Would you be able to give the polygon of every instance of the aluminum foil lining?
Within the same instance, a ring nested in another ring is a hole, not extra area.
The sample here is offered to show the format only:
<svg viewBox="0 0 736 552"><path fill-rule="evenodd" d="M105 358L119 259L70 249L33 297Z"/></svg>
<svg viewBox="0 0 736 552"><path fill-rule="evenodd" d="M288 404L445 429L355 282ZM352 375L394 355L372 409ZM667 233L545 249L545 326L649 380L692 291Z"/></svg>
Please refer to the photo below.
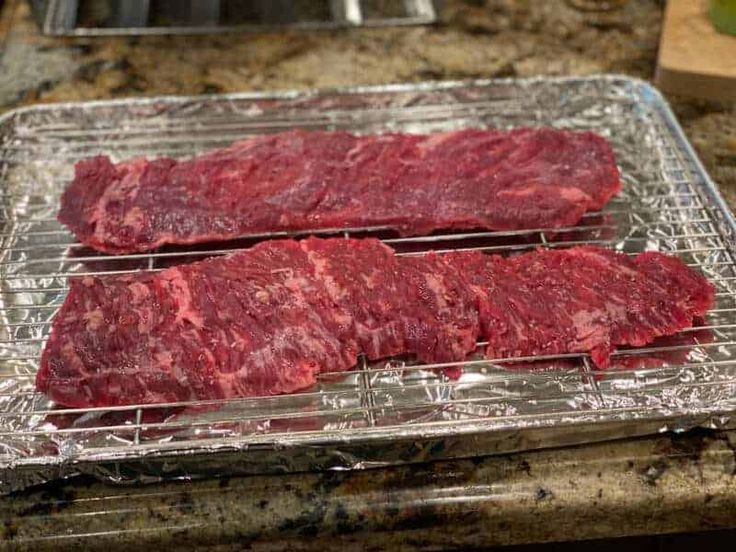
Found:
<svg viewBox="0 0 736 552"><path fill-rule="evenodd" d="M324 469L352 469L424 460L497 453L622 437L701 425L727 427L735 407L736 275L733 253L736 224L659 93L644 82L622 77L603 77L410 84L341 90L160 98L37 106L12 112L0 119L1 240L0 257L0 492L6 492L58 477L88 472L108 481L127 482L214 475ZM286 396L104 409L61 409L34 390L34 376L52 318L64 300L69 276L157 269L229 251L273 236L261 236L207 247L167 248L152 253L112 257L82 247L55 219L60 193L71 177L76 159L104 153L118 160L139 156L191 156L247 136L292 128L345 129L359 133L394 131L423 133L473 127L542 126L592 130L606 137L615 149L625 189L600 213L588 213L578 226L554 231L457 233L398 240L390 230L353 229L337 235L377 235L404 253L472 247L504 255L540 247L593 243L632 254L650 250L669 252L702 271L717 287L717 303L700 326L642 348L617 351L612 368L597 372L585 355L487 361L477 356L464 363L459 381L448 380L438 365L419 365L408 357L368 364L363 360L342 379L321 380L314 388Z"/></svg>

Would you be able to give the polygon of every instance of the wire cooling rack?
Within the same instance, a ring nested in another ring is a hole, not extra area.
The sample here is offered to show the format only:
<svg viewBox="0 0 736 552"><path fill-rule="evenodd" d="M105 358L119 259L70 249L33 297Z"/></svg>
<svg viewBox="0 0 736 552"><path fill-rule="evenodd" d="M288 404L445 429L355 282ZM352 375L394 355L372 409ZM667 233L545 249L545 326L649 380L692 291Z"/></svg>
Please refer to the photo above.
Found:
<svg viewBox="0 0 736 552"><path fill-rule="evenodd" d="M115 481L325 468L355 468L435 458L466 456L611 438L703 424L724 426L735 406L736 274L733 256L734 221L659 94L645 83L621 77L593 77L404 85L334 91L168 98L40 106L9 113L0 122L0 241L0 490L11 490L51 478L84 472ZM578 226L554 230L446 233L414 238L399 237L386 228L330 229L320 235L377 236L404 256L462 249L507 255L536 248L596 244L631 254L652 250L670 253L703 272L717 288L716 304L701 325L642 348L618 350L611 369L596 372L586 354L496 359L474 356L462 365L463 375L456 382L443 375L440 364L425 365L403 357L369 364L363 357L349 374L322 373L315 387L293 395L85 409L59 409L34 390L33 381L53 317L63 302L71 276L154 270L236 250L285 233L252 236L213 245L163 248L150 253L115 256L100 254L80 244L55 219L61 192L71 177L75 160L103 152L118 160L139 156L188 156L226 145L238 138L291 128L346 129L360 133L388 131L428 132L470 127L511 127L538 125L594 130L607 138L614 147L624 183L623 191L600 212L586 214Z"/></svg>

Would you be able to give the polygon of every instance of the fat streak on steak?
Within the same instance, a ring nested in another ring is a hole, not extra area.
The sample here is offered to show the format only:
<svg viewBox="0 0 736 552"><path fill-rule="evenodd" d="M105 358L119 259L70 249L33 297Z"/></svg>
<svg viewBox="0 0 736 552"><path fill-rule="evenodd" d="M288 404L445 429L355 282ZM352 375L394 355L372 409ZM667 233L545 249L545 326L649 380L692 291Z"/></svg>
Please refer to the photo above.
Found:
<svg viewBox="0 0 736 552"><path fill-rule="evenodd" d="M81 242L99 250L116 254L151 250L165 244L187 244L230 239L246 234L338 228L390 227L405 235L423 235L438 229L483 229L498 230L562 227L576 224L586 211L601 209L621 185L613 153L606 140L593 133L540 128L506 131L473 129L428 135L393 134L357 136L342 131L332 132L296 130L240 140L228 147L180 162L170 158L137 159L115 164L104 155L77 162L75 177L63 195L58 219L70 228Z"/></svg>
<svg viewBox="0 0 736 552"><path fill-rule="evenodd" d="M372 360L405 353L430 363L463 361L480 339L487 342L487 358L590 352L596 365L605 368L616 345L639 346L687 327L704 314L713 301L713 288L704 278L675 258L653 252L633 257L594 247L536 251L509 258L470 252L399 256L378 240L313 239L270 241L234 254L151 273L76 278L57 316L42 356L35 386L59 404L72 407L106 406L266 395L289 393L313 385L319 373L338 373L352 368L360 352Z"/></svg>

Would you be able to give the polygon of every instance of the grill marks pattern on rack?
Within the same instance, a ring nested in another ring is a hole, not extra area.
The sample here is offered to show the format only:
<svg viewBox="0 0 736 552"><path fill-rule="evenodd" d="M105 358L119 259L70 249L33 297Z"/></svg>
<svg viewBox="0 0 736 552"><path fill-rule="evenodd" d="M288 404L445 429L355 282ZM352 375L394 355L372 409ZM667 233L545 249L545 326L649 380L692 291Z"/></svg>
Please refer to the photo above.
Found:
<svg viewBox="0 0 736 552"><path fill-rule="evenodd" d="M333 96L287 95L279 99L217 99L41 108L19 113L0 127L0 433L0 459L32 458L48 452L50 442L60 451L75 450L78 456L101 454L122 447L133 452L236 439L249 443L271 443L288 434L291 439L329 437L402 427L457 426L491 420L502 426L594 413L614 419L631 412L639 416L701 406L736 407L736 273L732 248L720 214L702 191L695 168L659 112L640 106L617 81L580 81L589 95L565 95L565 84L528 84L527 95L512 86L400 89ZM507 254L538 248L590 244L608 246L633 255L651 249L674 254L703 272L716 286L717 302L701 328L687 330L659 345L615 352L613 369L595 372L585 354L467 361L460 381L451 381L436 370L444 365L419 365L409 360L389 360L370 364L362 357L350 374L321 374L316 388L286 396L88 409L55 409L33 389L33 380L53 316L63 302L71 275L115 274L166 267L226 253L284 233L252 236L211 246L167 247L152 253L114 256L97 253L79 244L55 219L59 194L70 177L73 160L98 153L111 153L119 159L142 155L193 155L245 136L297 126L308 128L344 128L358 132L402 131L429 132L472 126L556 125L598 131L612 142L623 174L625 190L600 213L588 213L577 227L494 232L464 232L403 239L382 228L329 230L321 234L343 236L376 235L405 255L462 249ZM219 407L188 411L189 406ZM651 358L636 366L633 359Z"/></svg>

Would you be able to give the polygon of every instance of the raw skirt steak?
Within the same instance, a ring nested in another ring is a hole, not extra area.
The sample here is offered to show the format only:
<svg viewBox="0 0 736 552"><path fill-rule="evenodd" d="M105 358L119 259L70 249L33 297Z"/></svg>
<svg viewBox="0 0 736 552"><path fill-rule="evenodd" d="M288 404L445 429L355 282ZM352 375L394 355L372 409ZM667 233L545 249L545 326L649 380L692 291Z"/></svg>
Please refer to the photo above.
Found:
<svg viewBox="0 0 736 552"><path fill-rule="evenodd" d="M400 257L378 240L312 239L268 241L241 252L157 272L72 279L69 295L55 318L37 376L36 387L59 404L74 407L105 406L283 394L312 386L319 374L338 373L351 369L362 352L370 359L409 354L429 363L448 363L464 360L480 340L487 342L485 355L489 358L588 352L597 366L605 368L616 345L640 346L689 326L713 303L713 288L704 278L675 258L657 253L644 253L634 258L595 247L537 251L510 258L467 252Z"/></svg>
<svg viewBox="0 0 736 552"><path fill-rule="evenodd" d="M438 229L483 229L498 230L563 227L576 224L586 211L600 209L622 186L612 150L605 140L594 133L538 128L507 131L475 129L429 135L392 134L357 136L344 132L310 132L298 130L246 139L184 162L165 157L152 160L137 159L115 164L105 155L84 160L76 164L76 176L62 197L58 219L70 228L81 242L101 251L116 253L148 251L164 244L186 244L229 239L248 234L338 228L389 227L405 235L423 235Z"/></svg>

